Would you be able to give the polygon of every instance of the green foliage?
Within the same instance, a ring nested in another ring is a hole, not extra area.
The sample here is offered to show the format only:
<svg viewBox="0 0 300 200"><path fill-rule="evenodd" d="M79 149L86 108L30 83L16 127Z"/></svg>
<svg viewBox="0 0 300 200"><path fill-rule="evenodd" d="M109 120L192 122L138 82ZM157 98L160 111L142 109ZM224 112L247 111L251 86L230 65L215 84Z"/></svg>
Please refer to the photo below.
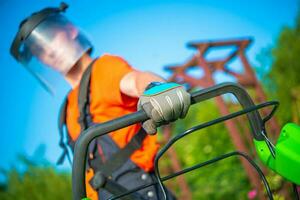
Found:
<svg viewBox="0 0 300 200"><path fill-rule="evenodd" d="M274 61L270 75L276 84L277 88L277 95L281 103L281 108L279 112L283 122L291 121L291 114L293 110L292 101L292 89L300 85L300 57L299 59L300 51L300 25L299 27L300 20L300 16L297 21L298 21L296 28L284 28L279 37L277 45L273 51Z"/></svg>
<svg viewBox="0 0 300 200"><path fill-rule="evenodd" d="M278 117L281 124L292 121L293 112L296 112L299 108L296 107L295 101L299 101L300 76L300 57L299 59L300 51L300 14L296 20L295 27L284 27L281 32L275 45L272 49L268 48L268 50L263 50L258 58L262 65L268 64L271 60L271 67L270 71L266 72L264 76L265 80L264 82L267 89L271 94L273 98L274 97L280 101L280 106L278 112ZM266 61L267 59L269 57L269 61Z"/></svg>
<svg viewBox="0 0 300 200"><path fill-rule="evenodd" d="M25 172L21 172L15 168L14 168L7 172L4 173L7 179L7 183L1 187L0 192L0 200L9 200L13 199L24 200L50 200L71 199L71 177L69 173L63 172L57 172L52 165L48 165L40 164L38 165L24 158L22 162L25 168Z"/></svg>
<svg viewBox="0 0 300 200"><path fill-rule="evenodd" d="M218 162L214 164L200 168L185 175L193 195L193 199L247 199L247 193L250 189L248 180L238 158L237 157L233 157ZM235 150L224 124L220 124L191 133L190 135L177 142L174 146L182 164L183 168L190 167L195 164L209 160L215 157ZM174 128L173 134L178 134L187 129L195 125L211 120L220 116L218 109L215 105L214 101L207 101L191 108L188 115L185 120L179 120Z"/></svg>

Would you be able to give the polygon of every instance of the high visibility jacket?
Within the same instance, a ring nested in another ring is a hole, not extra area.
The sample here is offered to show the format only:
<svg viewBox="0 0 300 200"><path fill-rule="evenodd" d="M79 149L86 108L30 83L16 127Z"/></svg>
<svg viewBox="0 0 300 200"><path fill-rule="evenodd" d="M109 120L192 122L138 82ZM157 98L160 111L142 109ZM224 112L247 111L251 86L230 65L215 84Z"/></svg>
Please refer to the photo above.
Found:
<svg viewBox="0 0 300 200"><path fill-rule="evenodd" d="M125 75L134 70L129 64L120 57L106 54L97 59L93 64L90 79L89 111L91 118L94 123L102 123L133 112L137 111L137 98L130 97L120 91L120 82ZM131 161L141 168L145 171L148 172L153 170L155 156L158 150L157 137L156 135L152 136L147 135L143 141L140 149L136 150L130 157ZM78 97L79 87L75 87L69 94L67 99L66 122L67 127L70 138L74 143L79 136L81 129L78 119L80 114L78 107ZM137 124L109 133L109 135L114 142L121 148L125 146L138 131L140 128L140 124ZM87 179L92 178L92 172L87 175ZM90 191L87 188L87 193Z"/></svg>

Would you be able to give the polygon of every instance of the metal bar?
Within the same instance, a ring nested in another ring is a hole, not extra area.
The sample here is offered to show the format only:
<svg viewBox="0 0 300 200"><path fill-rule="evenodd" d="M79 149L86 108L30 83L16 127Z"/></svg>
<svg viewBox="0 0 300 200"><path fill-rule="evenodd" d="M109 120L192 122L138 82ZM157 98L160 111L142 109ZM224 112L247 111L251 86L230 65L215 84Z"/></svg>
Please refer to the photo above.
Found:
<svg viewBox="0 0 300 200"><path fill-rule="evenodd" d="M188 184L184 176L180 176L179 178L178 176L177 182L179 186L180 189L181 187L180 195L179 199L191 200L192 198L192 194ZM172 165L173 173L174 171L176 172L181 170L182 168L175 150L176 149L172 148L168 150L168 155ZM163 127L163 135L166 142L168 142L171 138L171 133L172 129L170 124Z"/></svg>
<svg viewBox="0 0 300 200"><path fill-rule="evenodd" d="M178 135L177 135L168 142L158 153L155 159L155 174L158 179L157 180L163 192L164 198L166 200L168 199L166 195L165 189L161 179L160 176L158 165L159 159L164 155L167 150L173 146L177 141L190 134L198 130L217 124L223 122L241 115L244 114L253 112L253 110L257 111L259 109L267 106L274 105L274 106L273 110L277 110L276 109L279 104L277 101L272 101L270 102L266 102L262 104L256 106L252 106L244 109L240 111L233 113L230 114L207 122L193 127ZM273 112L271 112L270 115L273 115ZM262 124L263 128L264 124Z"/></svg>
<svg viewBox="0 0 300 200"><path fill-rule="evenodd" d="M81 133L75 145L73 165L72 172L72 183L73 197L75 200L79 200L86 196L85 185L85 167L88 144L95 138L116 130L147 120L148 118L146 114L142 109L140 111L100 124L91 127ZM218 96L227 93L231 93L235 96L244 109L245 108L255 105L254 104L247 92L243 88L237 84L231 83L224 83L212 87L201 90L192 94L191 95L191 103L193 104ZM262 140L264 139L261 133L261 117L257 111L253 111L247 115L250 122L251 127L253 131L253 135L256 140Z"/></svg>
<svg viewBox="0 0 300 200"><path fill-rule="evenodd" d="M182 170L167 176L161 178L161 181L164 182L171 179L179 176L192 171L208 165L213 164L216 162L223 160L232 156L241 156L247 160L257 171L263 181L263 183L265 187L270 200L272 200L273 196L267 180L258 165L247 155L242 152L241 152L235 151L237 152L233 152L229 153L216 157L213 159L200 163L188 168ZM159 184L157 181L155 181L151 183L146 185L140 186L131 190L127 191L126 193L109 198L108 200L114 200L119 199L125 196L138 191L154 185Z"/></svg>
<svg viewBox="0 0 300 200"><path fill-rule="evenodd" d="M245 114L253 111L261 109L265 107L273 105L274 106L273 110L277 110L276 109L279 104L277 101L270 101L272 102L267 102L244 109L216 119L199 125L193 127L187 130L182 133L177 135L168 142L157 155L156 158L155 168L158 169L158 163L159 159L175 142L192 133L196 131L216 124ZM167 176L160 178L159 173L156 172L156 177L158 181L154 181L153 183L147 184L130 190L123 194L111 197L109 200L114 200L130 194L153 185L157 184L184 174L196 169L203 167L214 162L219 161L228 157L227 155L232 154L242 154L249 158L245 158L253 165L251 162L252 161L250 157L245 154L241 152L233 152L231 153L222 155L222 156L206 161L176 172ZM253 166L259 170L256 171L261 172L262 176L263 174L257 165L253 162L257 167ZM267 191L269 187L267 182L264 182ZM274 112L272 112L268 115L272 116Z"/></svg>
<svg viewBox="0 0 300 200"><path fill-rule="evenodd" d="M77 200L81 200L81 199L86 197L85 178L85 168L87 151L89 143L95 138L106 134L113 131L147 120L148 118L146 114L143 110L139 111L110 121L104 123L98 124L89 128L80 134L80 136L77 140L75 144L74 155L72 170L72 187L73 199Z"/></svg>

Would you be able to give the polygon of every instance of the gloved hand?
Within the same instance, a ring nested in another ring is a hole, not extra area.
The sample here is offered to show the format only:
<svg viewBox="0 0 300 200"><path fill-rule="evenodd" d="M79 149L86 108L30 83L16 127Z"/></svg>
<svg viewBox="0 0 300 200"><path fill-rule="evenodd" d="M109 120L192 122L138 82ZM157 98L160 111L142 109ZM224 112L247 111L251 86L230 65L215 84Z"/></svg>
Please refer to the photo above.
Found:
<svg viewBox="0 0 300 200"><path fill-rule="evenodd" d="M176 120L179 118L184 118L188 111L190 104L191 100L190 95L185 89L182 85L175 83L166 83L152 82L146 89L144 93L141 96L138 103L138 109L143 109L147 115L150 119L144 122L142 125L145 130L148 134L155 134L157 131L157 127L168 123Z"/></svg>

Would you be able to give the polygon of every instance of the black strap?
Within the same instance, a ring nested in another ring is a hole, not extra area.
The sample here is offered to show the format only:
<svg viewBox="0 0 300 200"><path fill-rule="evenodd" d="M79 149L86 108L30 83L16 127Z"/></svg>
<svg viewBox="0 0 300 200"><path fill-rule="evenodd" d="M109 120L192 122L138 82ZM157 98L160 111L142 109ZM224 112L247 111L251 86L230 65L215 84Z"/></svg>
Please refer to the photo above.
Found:
<svg viewBox="0 0 300 200"><path fill-rule="evenodd" d="M107 177L99 171L97 172L96 172L93 178L90 182L90 183L96 191L102 188L114 195L116 196L128 192L128 190L124 187L116 182ZM122 196L122 200L141 200L141 197L137 196L134 192L123 197Z"/></svg>
<svg viewBox="0 0 300 200"><path fill-rule="evenodd" d="M95 61L94 59L89 65L85 71L80 82L78 100L78 105L80 113L79 119L78 120L78 124L79 122L81 128L81 132L87 128L87 123L85 113L88 112L89 114L89 109L87 105L88 103L88 99L90 78L92 66ZM58 126L60 137L59 145L62 149L63 151L57 162L58 165L61 165L64 161L67 156L68 159L70 164L72 165L71 158L66 143L64 142L65 134L64 127L66 124L67 99L67 97L66 97L61 106L59 114ZM74 145L75 145L74 141L72 141L69 135L70 134L66 134L69 146L74 150Z"/></svg>
<svg viewBox="0 0 300 200"><path fill-rule="evenodd" d="M95 162L99 163L103 163L95 169L96 173L90 181L91 186L96 190L102 188L114 195L125 193L128 190L116 182L110 179L111 176L113 172L120 168L123 164L127 162L132 153L141 147L142 142L146 136L148 134L144 131L145 130L141 128L137 134L135 134L128 144L124 147L120 149L110 157L110 159L104 163L101 160L100 156L96 158ZM125 198L124 196L124 200L131 199L141 199L139 198L133 194L130 195Z"/></svg>
<svg viewBox="0 0 300 200"><path fill-rule="evenodd" d="M90 80L92 68L93 65L96 60L95 58L89 65L85 71L81 79L79 87L78 102L78 107L80 115L79 114L78 123L79 123L81 128L81 132L83 132L88 126L87 120L87 116L90 116L89 109L89 105L88 107L89 102L90 88Z"/></svg>
<svg viewBox="0 0 300 200"><path fill-rule="evenodd" d="M121 148L116 152L104 163L95 170L100 171L108 177L112 175L112 173L120 168L123 164L127 162L127 161L133 153L137 150L141 148L142 143L144 139L147 135L147 133L141 128L138 132L138 133L134 135L127 145L124 146L126 147Z"/></svg>

